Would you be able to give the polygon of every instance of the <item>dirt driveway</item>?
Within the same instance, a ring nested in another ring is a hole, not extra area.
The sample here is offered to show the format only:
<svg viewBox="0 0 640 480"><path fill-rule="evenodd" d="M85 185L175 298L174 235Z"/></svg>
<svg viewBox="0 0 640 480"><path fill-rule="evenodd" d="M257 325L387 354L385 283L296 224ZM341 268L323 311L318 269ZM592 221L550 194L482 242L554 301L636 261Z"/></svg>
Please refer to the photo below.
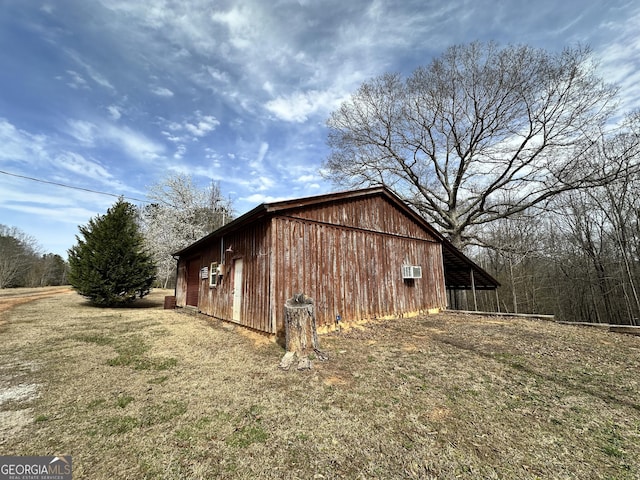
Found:
<svg viewBox="0 0 640 480"><path fill-rule="evenodd" d="M17 305L59 294L66 293L71 293L74 291L69 287L51 287L4 289L0 290L0 313L1 313ZM0 326L3 321L0 316Z"/></svg>

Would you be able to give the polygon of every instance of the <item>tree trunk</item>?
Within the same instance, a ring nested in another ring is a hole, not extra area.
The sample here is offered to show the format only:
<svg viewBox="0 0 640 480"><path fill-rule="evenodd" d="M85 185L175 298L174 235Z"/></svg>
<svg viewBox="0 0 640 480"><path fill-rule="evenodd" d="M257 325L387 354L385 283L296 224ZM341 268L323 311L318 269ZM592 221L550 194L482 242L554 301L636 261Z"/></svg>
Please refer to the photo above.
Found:
<svg viewBox="0 0 640 480"><path fill-rule="evenodd" d="M280 364L280 368L288 370L295 360L296 356L299 358L298 369L302 370L311 368L309 355L314 354L323 361L328 357L320 351L317 333L313 300L303 294L297 294L286 302L284 311L284 315L286 336L285 346L287 351Z"/></svg>

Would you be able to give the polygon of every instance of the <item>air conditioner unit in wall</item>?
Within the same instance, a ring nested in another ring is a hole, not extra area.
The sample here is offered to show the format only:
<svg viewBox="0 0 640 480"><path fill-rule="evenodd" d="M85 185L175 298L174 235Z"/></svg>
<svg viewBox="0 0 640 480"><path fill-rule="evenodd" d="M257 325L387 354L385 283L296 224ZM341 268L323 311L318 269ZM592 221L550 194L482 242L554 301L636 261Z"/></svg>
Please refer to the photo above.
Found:
<svg viewBox="0 0 640 480"><path fill-rule="evenodd" d="M415 279L422 278L422 271L421 266L409 265L402 265L402 279Z"/></svg>

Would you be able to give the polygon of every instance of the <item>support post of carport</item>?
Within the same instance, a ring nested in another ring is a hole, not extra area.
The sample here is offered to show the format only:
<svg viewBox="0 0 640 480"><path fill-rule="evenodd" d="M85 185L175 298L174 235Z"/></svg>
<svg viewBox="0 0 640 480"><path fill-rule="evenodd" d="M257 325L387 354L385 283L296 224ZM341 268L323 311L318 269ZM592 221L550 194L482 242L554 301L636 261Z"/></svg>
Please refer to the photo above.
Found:
<svg viewBox="0 0 640 480"><path fill-rule="evenodd" d="M470 269L470 274L472 290L473 294L474 304L474 311L478 311L477 299L476 292L475 284L474 275L473 269Z"/></svg>

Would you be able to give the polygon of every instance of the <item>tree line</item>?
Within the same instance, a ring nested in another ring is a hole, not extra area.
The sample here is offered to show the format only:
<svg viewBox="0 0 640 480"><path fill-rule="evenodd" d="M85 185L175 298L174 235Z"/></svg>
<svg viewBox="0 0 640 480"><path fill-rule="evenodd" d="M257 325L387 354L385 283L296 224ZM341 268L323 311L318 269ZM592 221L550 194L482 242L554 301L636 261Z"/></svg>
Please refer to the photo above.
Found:
<svg viewBox="0 0 640 480"><path fill-rule="evenodd" d="M48 253L42 254L37 242L34 238L28 235L17 228L4 225L0 225L0 288L19 287L35 287L63 285L68 283L68 266L66 262L60 255Z"/></svg>

